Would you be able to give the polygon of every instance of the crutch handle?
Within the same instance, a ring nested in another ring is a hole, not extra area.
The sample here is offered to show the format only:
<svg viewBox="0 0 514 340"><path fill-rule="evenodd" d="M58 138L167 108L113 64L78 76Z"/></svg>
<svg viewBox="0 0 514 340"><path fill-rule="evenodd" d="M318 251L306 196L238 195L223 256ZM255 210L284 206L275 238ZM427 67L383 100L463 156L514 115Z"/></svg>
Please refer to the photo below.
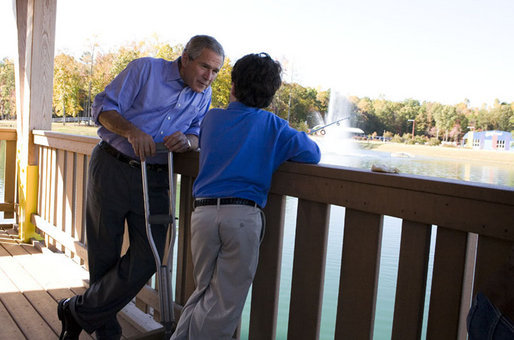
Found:
<svg viewBox="0 0 514 340"><path fill-rule="evenodd" d="M166 147L164 143L156 143L156 153L165 153L169 152L168 148Z"/></svg>

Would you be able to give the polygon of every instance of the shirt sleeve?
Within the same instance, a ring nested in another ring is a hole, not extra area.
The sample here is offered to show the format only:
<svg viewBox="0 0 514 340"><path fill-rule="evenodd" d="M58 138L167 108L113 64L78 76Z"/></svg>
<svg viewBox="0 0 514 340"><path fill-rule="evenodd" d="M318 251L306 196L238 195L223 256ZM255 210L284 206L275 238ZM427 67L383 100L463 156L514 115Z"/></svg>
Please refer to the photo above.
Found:
<svg viewBox="0 0 514 340"><path fill-rule="evenodd" d="M300 132L296 131L296 134L290 139L289 144L290 156L287 160L291 161L305 163L315 164L319 163L321 157L321 153L318 145L311 139L308 136L305 132Z"/></svg>
<svg viewBox="0 0 514 340"><path fill-rule="evenodd" d="M101 112L113 110L123 115L126 110L131 107L138 93L143 85L143 79L147 78L148 69L142 59L136 59L128 64L126 68L108 85L106 86L105 90L97 95L92 108L92 112L94 120L98 124L98 118Z"/></svg>

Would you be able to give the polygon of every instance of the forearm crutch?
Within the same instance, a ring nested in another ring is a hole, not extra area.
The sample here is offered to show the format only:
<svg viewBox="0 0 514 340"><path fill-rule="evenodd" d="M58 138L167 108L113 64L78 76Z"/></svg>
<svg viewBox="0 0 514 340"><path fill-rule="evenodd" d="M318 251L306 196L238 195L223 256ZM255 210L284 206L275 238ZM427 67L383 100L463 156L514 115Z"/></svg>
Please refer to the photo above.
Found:
<svg viewBox="0 0 514 340"><path fill-rule="evenodd" d="M169 199L169 212L167 215L163 214L159 215L151 215L150 210L148 190L146 162L141 161L142 182L146 228L147 237L155 259L159 295L160 307L161 323L164 329L164 339L170 339L175 327L174 310L171 273L172 269L173 250L176 234L176 230L174 214L175 214L175 199L173 175L173 153L166 148L161 142L157 146L157 152L160 153L168 152L168 158ZM151 229L151 224L168 224L168 234L172 236L166 238L170 240L169 246L165 249L162 262L156 246L154 240Z"/></svg>

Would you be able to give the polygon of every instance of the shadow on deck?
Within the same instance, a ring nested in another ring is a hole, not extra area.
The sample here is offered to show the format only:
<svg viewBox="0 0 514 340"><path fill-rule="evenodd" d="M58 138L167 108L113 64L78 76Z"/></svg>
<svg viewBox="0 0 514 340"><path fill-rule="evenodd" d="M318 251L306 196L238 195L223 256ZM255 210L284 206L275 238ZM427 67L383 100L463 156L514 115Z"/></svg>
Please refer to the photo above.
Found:
<svg viewBox="0 0 514 340"><path fill-rule="evenodd" d="M37 243L31 245L20 242L17 231L13 229L0 229L0 339L16 340L21 339L39 339L43 340L58 339L61 329L61 324L57 316L57 304L61 299L84 293L89 276L87 271L64 254L60 252L54 252L47 248L43 248ZM119 314L118 318L123 330L123 339L138 338L143 334L143 330L129 316L138 311L133 304L126 307L123 312ZM83 331L79 339L93 339L95 338ZM155 321L155 328L160 326Z"/></svg>

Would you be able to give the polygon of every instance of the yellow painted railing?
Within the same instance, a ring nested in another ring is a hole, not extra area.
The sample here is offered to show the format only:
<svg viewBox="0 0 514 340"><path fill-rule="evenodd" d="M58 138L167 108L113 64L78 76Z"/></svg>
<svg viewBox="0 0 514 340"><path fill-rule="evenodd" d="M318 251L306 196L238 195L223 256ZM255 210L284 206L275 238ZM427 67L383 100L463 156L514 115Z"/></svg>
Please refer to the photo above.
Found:
<svg viewBox="0 0 514 340"><path fill-rule="evenodd" d="M316 339L319 335L331 204L345 208L344 220L337 221L344 230L334 339L369 339L373 334L384 215L402 218L402 227L392 335L392 339L416 339L421 333L425 294L430 289L427 332L427 339L465 339L464 321L474 290L505 260L514 240L514 188L485 185L408 175L385 174L334 166L321 166L286 163L275 174L265 213L267 217L267 230L261 247L259 268L252 288L249 339L274 339L276 334L284 227L286 196L296 197L298 201L287 339ZM79 262L84 262L87 253L84 236L84 208L88 161L91 151L98 139L35 130L34 140L39 149L39 193L37 212L31 218L49 245L61 248ZM176 155L174 169L180 176L178 249L175 303L182 305L194 289L190 250L190 215L192 211L192 184L198 170L198 155L194 153ZM139 293L136 303L143 311L153 310L158 318L158 301L155 288L148 286ZM437 226L437 230L431 286L427 288L427 275L432 225Z"/></svg>

